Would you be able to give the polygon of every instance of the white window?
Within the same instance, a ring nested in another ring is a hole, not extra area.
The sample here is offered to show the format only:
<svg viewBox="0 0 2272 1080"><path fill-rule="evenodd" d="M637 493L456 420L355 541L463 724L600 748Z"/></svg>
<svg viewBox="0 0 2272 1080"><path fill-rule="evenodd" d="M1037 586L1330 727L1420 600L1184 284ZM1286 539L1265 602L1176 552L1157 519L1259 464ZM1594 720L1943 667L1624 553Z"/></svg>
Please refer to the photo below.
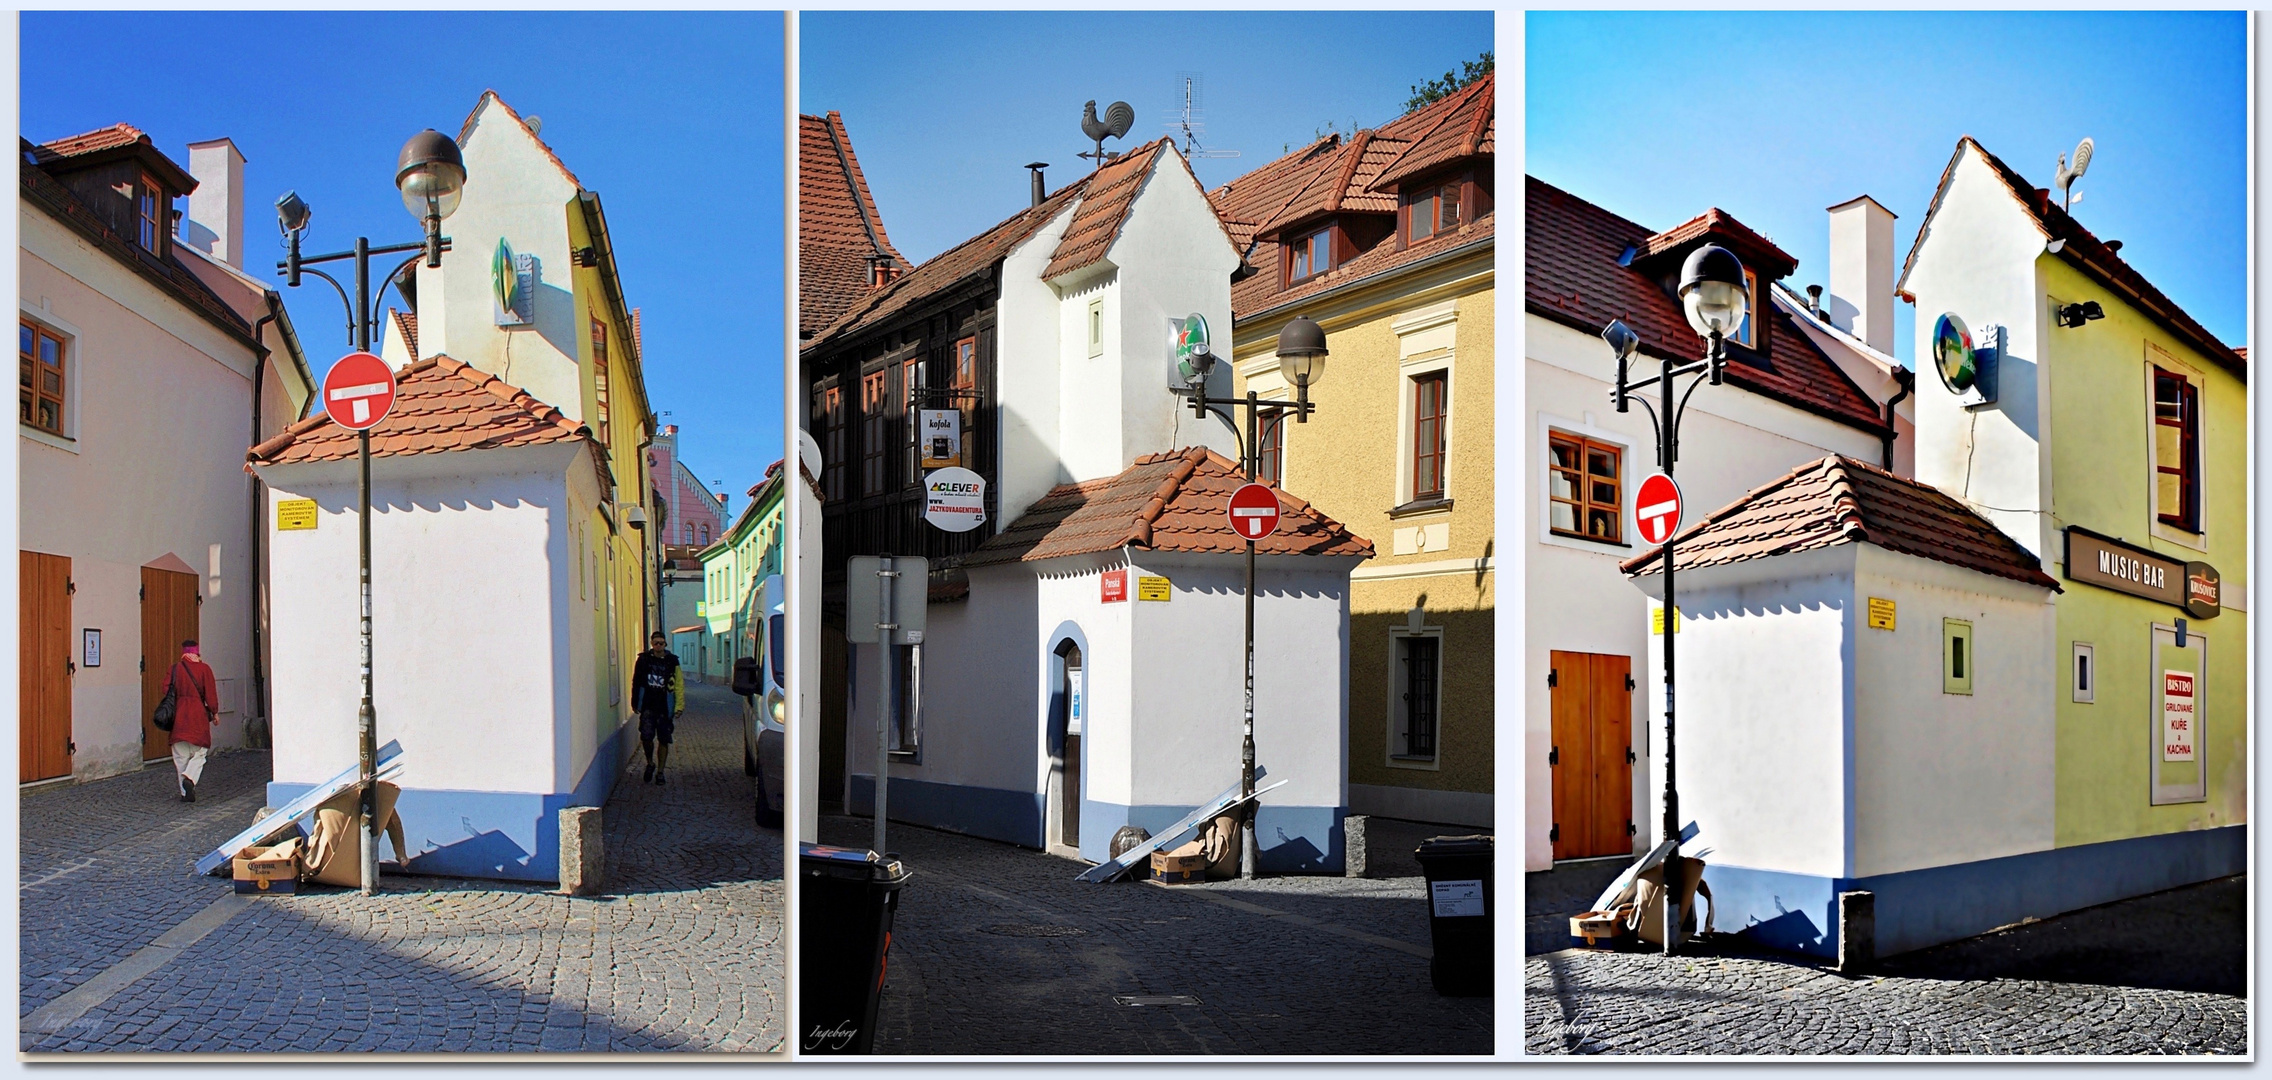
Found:
<svg viewBox="0 0 2272 1080"><path fill-rule="evenodd" d="M1973 691L1973 676L1977 661L1974 651L1973 624L1965 620L1945 618L1943 658L1944 676L1943 690L1944 694L1971 695Z"/></svg>
<svg viewBox="0 0 2272 1080"><path fill-rule="evenodd" d="M1100 357L1104 350L1104 336L1102 302L1101 298L1089 301L1086 314L1087 338L1087 355L1091 357Z"/></svg>
<svg viewBox="0 0 2272 1080"><path fill-rule="evenodd" d="M897 654L897 677L894 682L895 711L891 721L891 754L912 757L919 753L922 712L922 667L919 647L892 647Z"/></svg>
<svg viewBox="0 0 2272 1080"><path fill-rule="evenodd" d="M2072 643L2072 701L2078 703L2095 703L2095 687L2098 677L2095 662L2095 650L2093 644L2079 641Z"/></svg>
<svg viewBox="0 0 2272 1080"><path fill-rule="evenodd" d="M1392 630L1389 717L1389 752L1392 763L1404 765L1431 765L1439 760L1442 657L1442 629L1428 626L1417 630L1406 627Z"/></svg>

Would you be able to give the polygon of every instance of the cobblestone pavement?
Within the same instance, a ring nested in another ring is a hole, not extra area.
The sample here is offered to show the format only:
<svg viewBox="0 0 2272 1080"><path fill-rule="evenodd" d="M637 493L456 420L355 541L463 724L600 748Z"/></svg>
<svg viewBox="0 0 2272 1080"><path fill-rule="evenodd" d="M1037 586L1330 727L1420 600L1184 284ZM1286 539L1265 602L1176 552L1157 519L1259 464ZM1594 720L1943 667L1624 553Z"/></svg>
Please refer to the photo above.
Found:
<svg viewBox="0 0 2272 1080"><path fill-rule="evenodd" d="M1526 958L1526 1049L1528 1053L1915 1054L2246 1054L2246 879L2237 877L2090 909L1888 959L1869 977L1851 978L1787 956L1748 951L1724 936L1675 959L1644 953L1573 950Z"/></svg>
<svg viewBox="0 0 2272 1080"><path fill-rule="evenodd" d="M754 825L751 782L742 771L738 702L722 689L691 684L667 786L639 784L637 752L603 812L609 895L574 899L536 887L422 876L387 876L377 897L316 885L295 896L250 898L217 928L52 1032L24 1030L18 1046L25 1051L769 1051L782 1049L785 1020L781 833ZM163 933L231 895L226 880L188 876L188 864L252 820L262 803L268 755L243 751L214 757L195 805L175 802L170 767L22 795L21 990L25 1018L131 956L141 956Z"/></svg>
<svg viewBox="0 0 2272 1080"><path fill-rule="evenodd" d="M1072 880L1086 864L1017 847L894 823L889 840L912 873L896 918L875 1050L880 1054L1489 1054L1493 1051L1491 998L1440 998L1429 985L1429 923L1420 880L1301 877L1170 887L1128 881L1096 886ZM831 816L821 822L825 841L866 848L873 831L869 819ZM1131 1006L1114 1001L1118 995L1189 995L1190 1004Z"/></svg>

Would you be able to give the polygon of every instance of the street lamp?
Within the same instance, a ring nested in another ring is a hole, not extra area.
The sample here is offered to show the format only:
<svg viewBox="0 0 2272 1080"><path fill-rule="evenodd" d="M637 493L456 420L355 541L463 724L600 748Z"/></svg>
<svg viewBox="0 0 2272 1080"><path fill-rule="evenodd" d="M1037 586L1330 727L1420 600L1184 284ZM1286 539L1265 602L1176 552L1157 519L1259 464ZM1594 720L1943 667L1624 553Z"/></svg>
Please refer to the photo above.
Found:
<svg viewBox="0 0 2272 1080"><path fill-rule="evenodd" d="M399 278L422 254L428 267L439 267L442 252L449 250L449 240L439 234L441 222L457 208L466 175L458 146L447 137L429 128L412 137L402 148L395 180L407 207L426 227L423 241L372 248L367 237L358 237L352 250L311 257L301 255L301 240L312 219L312 208L294 192L287 192L276 201L279 228L288 242L288 258L277 265L290 287L298 287L303 272L320 277L334 286L347 310L350 343L356 352L369 353L375 328L370 272L370 256L417 251L380 282L379 293L392 283L399 289ZM358 715L360 772L362 786L360 891L364 896L373 893L376 875L373 827L375 791L375 713L372 703L370 485L370 433L358 430L360 587L360 650L361 696ZM352 298L338 280L312 265L349 259L355 262L355 292Z"/></svg>
<svg viewBox="0 0 2272 1080"><path fill-rule="evenodd" d="M1195 415L1204 418L1208 411L1215 410L1237 430L1237 423L1225 409L1243 407L1245 411L1244 435L1240 445L1242 470L1247 483L1255 482L1259 466L1259 414L1266 408L1284 413L1291 410L1298 423L1305 423L1316 406L1307 399L1308 388L1321 380L1329 354L1323 329L1307 316L1296 316L1280 330L1276 351L1282 375L1296 386L1296 401L1263 400L1251 389L1241 398L1217 398L1206 395L1204 382L1215 361L1203 342L1188 359L1188 383L1171 391L1186 397ZM1245 665L1240 790L1242 800L1251 800L1255 791L1254 698L1255 540L1246 540L1244 660ZM1242 811L1240 877L1250 879L1255 875L1256 843L1254 826L1255 806L1249 801Z"/></svg>
<svg viewBox="0 0 2272 1080"><path fill-rule="evenodd" d="M1701 382L1723 383L1726 337L1744 325L1750 298L1741 261L1730 251L1717 245L1706 245L1691 253L1685 261L1676 291L1692 329L1707 340L1704 358L1681 364L1664 355L1659 375L1636 383L1630 379L1630 360L1640 343L1639 336L1615 319L1601 333L1617 360L1616 384L1610 393L1617 413L1625 413L1636 399L1650 412L1657 443L1659 468L1670 479L1677 459L1678 429L1688 398ZM1681 830L1675 769L1675 667L1678 615L1674 576L1675 536L1669 530L1660 549L1664 575L1663 619L1664 755L1663 837L1669 848L1662 870L1665 893L1664 951L1669 955L1677 950L1683 919L1680 901L1685 872L1680 849ZM1657 405L1631 395L1652 384L1658 386ZM1674 396L1675 378L1694 375L1676 402Z"/></svg>

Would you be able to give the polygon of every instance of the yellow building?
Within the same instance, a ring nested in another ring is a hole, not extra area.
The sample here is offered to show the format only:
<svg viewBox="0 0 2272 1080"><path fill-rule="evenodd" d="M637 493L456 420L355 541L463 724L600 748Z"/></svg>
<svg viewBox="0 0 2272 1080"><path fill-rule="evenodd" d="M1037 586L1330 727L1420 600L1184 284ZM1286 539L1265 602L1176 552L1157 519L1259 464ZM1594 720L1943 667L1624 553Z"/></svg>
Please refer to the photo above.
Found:
<svg viewBox="0 0 2272 1080"><path fill-rule="evenodd" d="M1309 316L1325 330L1331 357L1309 397L1318 407L1306 424L1262 422L1262 480L1304 493L1321 512L1376 542L1377 556L1351 575L1348 797L1351 813L1488 828L1493 820L1493 581L1494 79L1488 77L1378 128L1322 138L1210 194L1245 255L1247 270L1233 288L1232 358L1240 391L1291 399L1274 354L1278 331L1295 316Z"/></svg>

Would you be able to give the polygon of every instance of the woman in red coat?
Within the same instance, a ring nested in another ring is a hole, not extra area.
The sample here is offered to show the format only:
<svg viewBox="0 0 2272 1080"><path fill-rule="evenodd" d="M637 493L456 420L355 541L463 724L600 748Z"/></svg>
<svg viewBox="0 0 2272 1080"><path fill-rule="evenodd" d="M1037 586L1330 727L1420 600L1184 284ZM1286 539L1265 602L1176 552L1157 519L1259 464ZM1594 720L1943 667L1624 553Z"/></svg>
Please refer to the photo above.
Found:
<svg viewBox="0 0 2272 1080"><path fill-rule="evenodd" d="M211 726L218 698L215 678L209 666L201 658L198 643L193 639L182 642L182 657L169 672L167 686L175 692L175 720L170 736L181 801L194 802L196 784L201 777L211 744Z"/></svg>

